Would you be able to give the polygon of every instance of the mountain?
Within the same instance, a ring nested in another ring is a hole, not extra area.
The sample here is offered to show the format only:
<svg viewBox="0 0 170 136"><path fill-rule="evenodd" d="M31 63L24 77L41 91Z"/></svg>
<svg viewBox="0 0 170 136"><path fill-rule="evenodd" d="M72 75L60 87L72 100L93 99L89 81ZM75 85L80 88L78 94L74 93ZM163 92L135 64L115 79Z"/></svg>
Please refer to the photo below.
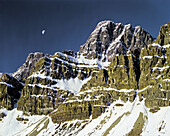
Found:
<svg viewBox="0 0 170 136"><path fill-rule="evenodd" d="M13 75L16 79L21 81L22 82L30 75L31 71L32 68L35 67L36 62L41 58L46 55L42 54L44 53L37 52L35 53L30 53L27 58L25 63L19 68L18 69L16 72L12 73L12 77Z"/></svg>
<svg viewBox="0 0 170 136"><path fill-rule="evenodd" d="M127 135L131 136L142 135L170 135L169 127L170 123L169 117L170 113L170 100L169 102L170 90L170 22L161 27L158 37L154 42L151 35L139 26L133 28L131 24L125 25L119 23L115 23L111 21L101 21L96 27L85 44L81 46L79 52L67 51L57 52L53 55L45 55L42 53L30 53L26 61L16 72L11 75L4 73L0 79L0 107L0 135L64 135L80 135L78 136L87 135Z"/></svg>
<svg viewBox="0 0 170 136"><path fill-rule="evenodd" d="M134 29L131 24L125 25L124 25L121 23L115 23L111 21L103 21L99 23L98 23L95 29L91 34L89 38L85 44L81 46L79 52L81 53L89 59L94 59L98 58L99 60L101 59L104 61L109 60L107 61L111 61L116 54L127 54L127 52L131 49L137 49L140 51L141 48L151 43L153 40L152 36L147 32L140 27L141 26L136 26Z"/></svg>

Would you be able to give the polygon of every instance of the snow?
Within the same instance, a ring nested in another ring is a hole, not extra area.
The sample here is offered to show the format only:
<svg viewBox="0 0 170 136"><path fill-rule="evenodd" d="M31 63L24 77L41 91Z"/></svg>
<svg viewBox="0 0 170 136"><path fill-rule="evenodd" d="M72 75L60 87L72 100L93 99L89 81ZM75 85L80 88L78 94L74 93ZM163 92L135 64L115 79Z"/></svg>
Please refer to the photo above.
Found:
<svg viewBox="0 0 170 136"><path fill-rule="evenodd" d="M78 89L79 91L81 86L81 81L77 78L74 79L72 78L68 80L64 79L62 80L58 80L58 83L52 87L57 87L61 89L67 90L71 90L76 93L78 93Z"/></svg>
<svg viewBox="0 0 170 136"><path fill-rule="evenodd" d="M119 124L114 127L116 128L113 128L110 132L108 136L111 135L109 136L117 135L115 136L120 136L125 135L133 129L133 126L137 119L140 113L140 112L144 111L144 107L143 109L142 105L137 105L138 103L137 99L131 106L131 103L127 103L126 107L124 107L124 111L125 109L124 113L126 112L130 112L130 114L128 115L124 115L120 122L118 123ZM119 114L118 114L119 116L121 115ZM121 110L120 112L122 112Z"/></svg>
<svg viewBox="0 0 170 136"><path fill-rule="evenodd" d="M153 71L157 69L161 71L165 70L166 69L170 68L170 66L165 66L167 67L154 67L153 68L152 67Z"/></svg>
<svg viewBox="0 0 170 136"><path fill-rule="evenodd" d="M162 46L156 43L154 43L150 46L155 46L159 47L168 48L170 47L170 44Z"/></svg>
<svg viewBox="0 0 170 136"><path fill-rule="evenodd" d="M151 46L161 47L159 44L153 43Z"/></svg>
<svg viewBox="0 0 170 136"><path fill-rule="evenodd" d="M165 48L170 48L170 44L166 45L162 46Z"/></svg>
<svg viewBox="0 0 170 136"><path fill-rule="evenodd" d="M97 27L95 29L91 34L90 41L92 42L89 44L95 44L96 40L97 40L96 37L100 31L100 30L103 31L109 31L106 29L111 22L115 24L114 32L117 32L121 30L117 30L121 28L119 27L122 26L123 28L122 32L121 32L115 40L111 41L111 42L106 51L106 54L104 51L101 55L102 57L100 58L104 59L102 58L106 58L107 61L109 59L105 57L109 56L107 55L110 50L115 50L115 48L119 48L120 45L121 47L121 39L124 34L125 36L125 31L131 27L131 24L128 24L123 26L123 24L121 23L115 23L111 21L103 21L99 23L98 23ZM117 47L114 46L117 45ZM115 55L117 54L112 54Z"/></svg>
<svg viewBox="0 0 170 136"><path fill-rule="evenodd" d="M9 84L5 82L0 82L0 84L4 84L10 87L14 88L13 85Z"/></svg>
<svg viewBox="0 0 170 136"><path fill-rule="evenodd" d="M33 131L37 126L37 131L43 128L44 126L44 122L48 120L49 120L49 122L47 128L49 130L54 133L56 124L53 123L50 117L43 115L24 116L22 111L18 111L16 108L10 111L9 111L4 108L3 107L0 111L1 112L5 113L7 116L1 121L0 122L0 136L10 136L15 135L13 136L23 135L21 136L27 135ZM24 121L17 121L16 119L18 116L22 118L26 118L28 119L27 123L24 123ZM41 136L41 133L38 135ZM42 129L45 130L47 129ZM43 123L40 123L41 122Z"/></svg>
<svg viewBox="0 0 170 136"><path fill-rule="evenodd" d="M120 40L125 33L126 28L125 30L125 28L129 26L127 25L128 26L124 26L124 28L120 35L112 42L107 50L107 53L105 54L107 54L109 50L110 50L114 47L115 43L120 42Z"/></svg>
<svg viewBox="0 0 170 136"><path fill-rule="evenodd" d="M57 90L54 88L59 88L61 89L70 91L76 94L78 94L83 84L87 83L87 81L88 81L92 78L90 77L89 77L83 80L80 80L78 77L74 78L70 78L69 80L65 79L60 79L62 80L56 79L51 79L53 78L49 76L45 76L44 74L37 73L32 74L29 78L36 77L42 78L42 79L46 78L53 81L58 82L54 85L50 86L45 85L37 84L36 85L42 88L48 88L53 90ZM32 86L33 86L34 88L35 84L29 84L27 85Z"/></svg>
<svg viewBox="0 0 170 136"><path fill-rule="evenodd" d="M61 52L56 52L54 56L56 55L56 57L54 58L48 58L51 60L56 59L62 62L63 63L74 66L79 68L79 72L81 72L81 69L87 67L93 68L95 69L96 67L97 73L99 68L102 69L103 69L109 66L110 64L110 62L104 62L100 61L97 59L93 59L91 60L87 59L81 54L76 58L73 57L66 54L60 53ZM58 80L60 79L53 79L52 77L48 76L46 76L43 72L41 75L41 71L34 73L30 76L28 78L38 77L42 79L46 79L57 82L55 85L50 86L38 84L36 85L42 88L47 88L54 89L54 87L56 87L62 89L71 91L75 93L76 94L78 94L83 84L85 84L91 77L88 78L84 80L81 80L76 77L77 78L71 78L68 80L64 79ZM69 62L65 60L66 58L70 61ZM34 85L28 84L31 86L36 86Z"/></svg>
<svg viewBox="0 0 170 136"><path fill-rule="evenodd" d="M35 85L41 88L47 88L53 90L58 90L52 87L47 86L49 85L44 85L37 83L39 84L28 84L28 86L30 86L34 87ZM38 97L38 96L37 95L37 97Z"/></svg>
<svg viewBox="0 0 170 136"><path fill-rule="evenodd" d="M142 59L152 59L152 57L163 58L164 58L164 56L161 56L161 57L157 55L153 55L155 56L143 56ZM166 58L167 57L165 57L165 58Z"/></svg>
<svg viewBox="0 0 170 136"><path fill-rule="evenodd" d="M165 79L162 81L169 82L170 82L170 79Z"/></svg>
<svg viewBox="0 0 170 136"><path fill-rule="evenodd" d="M142 89L137 91L137 92L141 92L144 91L149 88L151 88L153 87L149 85L149 86L146 87Z"/></svg>
<svg viewBox="0 0 170 136"><path fill-rule="evenodd" d="M141 58L143 59L150 59L154 56L145 56L143 57Z"/></svg>
<svg viewBox="0 0 170 136"><path fill-rule="evenodd" d="M145 127L145 129L142 134L142 135L146 136L145 135L149 136L148 135L150 136L155 135L164 135L169 136L170 134L170 117L169 119L170 111L170 107L161 107L159 111L153 114L154 113L148 112L149 109L147 109L147 112L148 119L147 123ZM159 131L159 129L163 123L164 127Z"/></svg>
<svg viewBox="0 0 170 136"><path fill-rule="evenodd" d="M140 26L136 26L135 29L140 29L142 27Z"/></svg>
<svg viewBox="0 0 170 136"><path fill-rule="evenodd" d="M53 123L51 118L49 117L48 116L49 121L49 125L48 123L47 129L44 129L37 135L42 136L49 136L50 134L54 134L55 132L55 128L56 128L58 124L55 124Z"/></svg>
<svg viewBox="0 0 170 136"><path fill-rule="evenodd" d="M1 123L0 121L0 134L2 135L9 136L13 135L20 130L27 127L25 126L27 125L19 123L16 119L18 115L22 115L22 112L20 111L18 111L15 109L11 111L7 111L6 109L1 109L0 111L6 113L7 115L2 121Z"/></svg>
<svg viewBox="0 0 170 136"><path fill-rule="evenodd" d="M80 80L77 76L76 78L72 79L74 78L71 78L68 80L65 79L57 80L57 84L52 86L53 87L57 87L61 89L68 90L74 92L76 94L78 94L83 84L87 83L87 80L88 82L91 78L91 77L84 79L86 80Z"/></svg>
<svg viewBox="0 0 170 136"><path fill-rule="evenodd" d="M95 29L92 33L91 35L94 35L98 33L100 29L105 29L107 25L111 24L109 23L115 23L109 20L104 20L106 21L102 21L98 23Z"/></svg>
<svg viewBox="0 0 170 136"><path fill-rule="evenodd" d="M136 91L133 89L120 89L120 90L113 88L107 87L109 88L103 87L98 86L96 87L92 87L91 90L87 90L79 93L80 94L86 93L90 93L96 90L103 90L108 91L113 90L119 92L123 92L127 93L132 91Z"/></svg>
<svg viewBox="0 0 170 136"><path fill-rule="evenodd" d="M37 131L40 131L44 126L44 124L42 123L38 126Z"/></svg>
<svg viewBox="0 0 170 136"><path fill-rule="evenodd" d="M162 75L158 75L155 79L159 79Z"/></svg>
<svg viewBox="0 0 170 136"><path fill-rule="evenodd" d="M84 63L86 65L88 66L86 67L92 67L90 66L97 67L100 65L101 67L99 68L103 68L109 66L110 62L104 62L100 61L97 59L91 59L93 60L86 59L82 54L77 58L78 62L79 63L81 63L79 64ZM78 65L79 67L81 66L79 65ZM84 68L84 65L83 66Z"/></svg>

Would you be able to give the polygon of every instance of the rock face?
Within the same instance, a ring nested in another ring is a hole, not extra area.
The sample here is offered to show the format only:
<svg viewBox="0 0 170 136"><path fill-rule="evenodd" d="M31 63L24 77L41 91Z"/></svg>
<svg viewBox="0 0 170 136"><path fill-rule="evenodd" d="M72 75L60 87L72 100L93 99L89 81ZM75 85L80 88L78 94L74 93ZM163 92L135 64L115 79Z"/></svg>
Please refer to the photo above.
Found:
<svg viewBox="0 0 170 136"><path fill-rule="evenodd" d="M156 43L160 44L161 46L164 45L170 44L170 34L169 36L170 30L170 23L168 23L166 24L162 26L161 25L160 31L158 37L155 42Z"/></svg>
<svg viewBox="0 0 170 136"><path fill-rule="evenodd" d="M85 44L79 48L81 50L77 53L70 51L65 51L62 53L57 53L52 56L39 55L39 61L34 54L31 58L29 56L25 65L30 68L26 75L25 85L16 109L26 112L31 112L31 114L47 114L57 108L58 108L57 112L51 115L54 122L61 122L74 119L82 119L89 118L90 114L94 119L103 113L108 104L119 98L125 101L134 99L136 95L134 90L130 94L120 93L114 89L137 89L139 80L140 71L139 54L142 47L152 42L153 38L139 26L134 28L130 25L124 25L120 23L114 23L110 21L104 21L99 23ZM74 95L74 93L70 93L71 90L64 90L57 86L59 80L68 80L78 78L82 81L90 76L92 79L82 86L80 97ZM100 96L103 92L107 90L100 88L100 93L96 91L90 93L86 93L87 90L99 87L97 86L115 88L110 90L110 94L105 93L106 96ZM28 65L32 60L34 57L36 64ZM110 67L106 61L112 61ZM86 101L86 99L90 99L92 101ZM20 75L18 73L14 76ZM101 105L103 106L96 106Z"/></svg>
<svg viewBox="0 0 170 136"><path fill-rule="evenodd" d="M64 90L58 86L58 82L60 82L66 80L78 78L80 81L86 78L88 78L93 70L98 71L99 69L97 65L98 64L89 65L85 61L85 63L76 59L74 55L70 56L66 54L70 53L71 52L66 52L62 53L58 52L53 55L53 56L49 57L45 56L40 59L32 69L30 73L31 75L26 79L24 88L22 92L20 100L18 102L17 109L26 112L31 112L31 114L47 114L54 110L55 109L67 98L74 96L74 93L71 93L70 90Z"/></svg>
<svg viewBox="0 0 170 136"><path fill-rule="evenodd" d="M158 37L155 41L156 42L147 46L141 50L141 60L140 65L141 73L139 83L139 89L143 90L139 93L139 95L142 101L142 97L146 98L145 102L146 106L150 107L151 108L155 108L165 106L169 106L170 104L169 100L170 90L170 41L169 43L170 37L170 23L169 23L162 26Z"/></svg>
<svg viewBox="0 0 170 136"><path fill-rule="evenodd" d="M98 24L95 29L92 33L89 38L85 44L81 46L79 52L84 54L88 59L96 59L96 58L100 60L101 59L104 61L109 60L107 61L111 61L116 54L125 54L131 49L138 49L140 52L140 49L146 45L147 45L153 41L153 39L151 35L145 31L139 26L136 26L134 29L131 24L125 25L124 25L120 23L115 23L111 21L103 21L99 23Z"/></svg>
<svg viewBox="0 0 170 136"><path fill-rule="evenodd" d="M10 110L14 108L14 106L17 102L20 97L21 89L22 91L23 86L19 81L10 75L8 74L3 74L0 78L0 107L4 107Z"/></svg>
<svg viewBox="0 0 170 136"><path fill-rule="evenodd" d="M45 55L44 54L39 52L35 52L37 53L30 53L27 58L25 63L19 68L18 69L15 73L12 74L15 78L23 82L24 82L29 75L30 75L31 71L32 68L35 67L36 62L41 58Z"/></svg>
<svg viewBox="0 0 170 136"><path fill-rule="evenodd" d="M83 85L82 90L86 85L90 89L93 87L97 87L98 85L103 86L111 87L117 89L121 89L126 88L128 89L137 88L139 77L139 53L141 48L147 44L152 42L153 38L145 31L140 27L132 28L132 26L130 25L117 24L110 21L105 21L99 23L94 31L91 35L86 44L80 47L80 51L77 53L70 51L65 51L62 53L58 52L52 56L45 56L41 58L33 65L29 71L30 76L25 80L25 85L18 103L17 109L26 112L30 112L33 114L48 114L56 108L58 108L58 114L52 117L59 119L58 118L65 120L70 120L74 118L89 118L91 111L88 109L94 109L95 114L93 114L93 118L98 116L102 113L100 111L104 112L105 106L106 108L108 102L110 103L112 102L111 98L107 101L100 100L96 99L98 101L93 103L84 101L86 98L86 96L76 97L76 99L83 101L80 105L83 107L76 108L77 104L76 102L74 105L76 109L73 111L69 108L69 104L61 103L73 98L74 94L71 95L60 88L57 88L58 80L66 80L78 78L82 81L83 80L91 76L92 78L87 84ZM107 60L113 60L109 67L103 59L96 60L92 60L99 57L97 56L89 57L91 51L96 53L97 52L100 56L104 55ZM60 94L66 93L67 98L62 98L57 92L63 92ZM104 102L103 108L99 107L95 107L96 103L100 104ZM58 100L60 97L63 99L60 100L60 106L58 107ZM63 108L67 108L66 113L63 113ZM28 59L27 64L31 60L33 59ZM117 54L121 54L123 55L114 56ZM75 113L77 115L72 115L71 113ZM87 44L89 48L86 48ZM90 52L86 51L90 49ZM132 93L135 95L135 91ZM97 95L96 91L95 93L96 97ZM78 113L74 112L78 110ZM98 51L95 49L99 49ZM98 70L102 68L102 70ZM92 99L91 97L88 99Z"/></svg>
<svg viewBox="0 0 170 136"><path fill-rule="evenodd" d="M92 114L92 118L95 118L101 115L110 104L119 99L125 102L133 102L138 94L141 101L145 98L145 105L149 108L153 109L157 109L161 106L169 106L169 91L170 71L169 57L170 51L169 53L170 45L159 45L154 43L146 46L139 52L138 48L133 48L129 50L125 55L124 53L114 56L110 65L104 69L100 69L98 73L93 73L91 79L87 83L82 86L79 96L75 96L67 100L58 107L58 110L51 115L54 122L63 122L68 120L77 119L88 119Z"/></svg>
<svg viewBox="0 0 170 136"><path fill-rule="evenodd" d="M110 21L103 21L98 24L85 44L81 46L79 52L75 53L72 51L57 52L52 56L39 53L29 54L29 55L25 63L11 76L7 74L3 74L0 78L0 106L12 110L17 102L17 110L22 110L25 114L29 113L32 115L49 115L54 123L60 124L55 134L60 135L57 131L63 132L67 129L70 132L74 131L67 126L67 121L77 120L81 121L73 125L75 130L79 126L82 130L85 126L80 125L82 121L87 125L88 119L93 119L97 118L101 115L107 114L109 108L112 108L109 116L105 121L112 116L112 112L117 118L107 130L103 135L107 135L112 128L118 123L121 122L121 118L129 115L135 106L140 107L142 103L149 112L157 112L161 107L170 106L170 36L170 23L163 25L161 28L158 38L152 43L153 39L151 35L138 26L134 28L130 25L124 25L120 23L114 23ZM147 117L146 112L139 112L139 116L133 125L133 129L127 133L130 135L141 134ZM121 112L121 108L116 109L123 114L116 116L117 112L114 113L114 107L121 107L127 109L130 104L133 107L124 113ZM100 130L100 127L105 123L101 121L96 129ZM24 86L21 82L25 82Z"/></svg>
<svg viewBox="0 0 170 136"><path fill-rule="evenodd" d="M117 56L113 59L110 65L107 69L102 69L97 73L93 73L91 79L87 83L82 86L81 91L78 96L76 96L64 101L58 108L58 109L55 113L51 114L53 121L58 123L74 119L88 119L92 114L92 118L96 118L101 115L110 104L119 99L120 99L125 102L129 101L133 102L136 96L136 94L135 90L137 89L138 85L138 81L136 80L137 76L134 62L136 61L133 56L134 55L130 54L127 56L122 56L124 55ZM128 93L129 92L120 92L117 90L121 90L122 89L132 90Z"/></svg>

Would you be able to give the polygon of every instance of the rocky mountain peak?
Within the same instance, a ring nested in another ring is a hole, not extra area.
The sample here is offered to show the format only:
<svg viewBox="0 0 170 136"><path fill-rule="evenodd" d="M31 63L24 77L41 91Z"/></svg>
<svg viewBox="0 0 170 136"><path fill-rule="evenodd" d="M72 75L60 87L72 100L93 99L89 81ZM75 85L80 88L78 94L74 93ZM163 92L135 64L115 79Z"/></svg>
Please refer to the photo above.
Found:
<svg viewBox="0 0 170 136"><path fill-rule="evenodd" d="M45 56L44 54L39 52L34 52L36 53L30 53L27 58L25 63L19 68L18 69L17 71L12 74L16 79L21 80L22 80L22 81L28 77L31 72L31 70L35 65L37 61L41 58Z"/></svg>
<svg viewBox="0 0 170 136"><path fill-rule="evenodd" d="M137 48L139 50L146 45L152 42L153 40L152 36L147 32L140 27L141 26L136 26L134 29L131 24L124 25L121 23L115 23L111 21L101 21L103 22L99 22L93 32L92 32L90 36L85 44L81 46L79 52L83 54L89 59L97 59L105 61L111 61L116 54L126 54L128 50Z"/></svg>
<svg viewBox="0 0 170 136"><path fill-rule="evenodd" d="M38 60L40 58L44 56L44 54L40 52L36 52L34 53L30 53L27 58L26 60L26 64L28 62L33 62L34 60Z"/></svg>
<svg viewBox="0 0 170 136"><path fill-rule="evenodd" d="M161 46L164 45L170 44L170 22L161 26L160 31L158 37L155 41L155 43L157 43L161 45Z"/></svg>

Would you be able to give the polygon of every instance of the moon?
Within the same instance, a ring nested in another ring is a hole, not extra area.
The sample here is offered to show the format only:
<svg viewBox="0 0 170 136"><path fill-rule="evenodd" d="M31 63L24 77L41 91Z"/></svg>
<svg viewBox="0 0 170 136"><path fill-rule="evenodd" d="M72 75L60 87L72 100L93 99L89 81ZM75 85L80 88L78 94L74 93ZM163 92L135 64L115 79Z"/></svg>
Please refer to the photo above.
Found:
<svg viewBox="0 0 170 136"><path fill-rule="evenodd" d="M43 34L41 35L44 35L46 31L44 28L41 33Z"/></svg>

